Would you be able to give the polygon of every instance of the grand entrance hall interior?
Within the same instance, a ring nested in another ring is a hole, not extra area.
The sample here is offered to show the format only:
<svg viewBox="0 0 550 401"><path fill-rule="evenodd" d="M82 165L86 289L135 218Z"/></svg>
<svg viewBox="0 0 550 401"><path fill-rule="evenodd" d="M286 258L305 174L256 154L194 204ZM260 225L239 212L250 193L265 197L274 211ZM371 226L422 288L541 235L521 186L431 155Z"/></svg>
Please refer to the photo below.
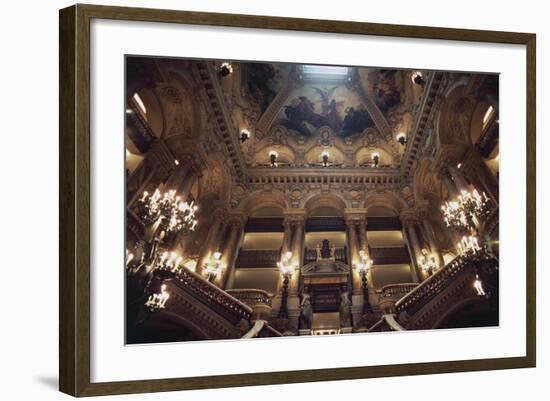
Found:
<svg viewBox="0 0 550 401"><path fill-rule="evenodd" d="M499 326L498 264L499 242L499 111L498 74L489 74L347 66L331 66L127 56L126 61L125 157L126 161L126 337L127 344L268 337L334 335L388 331Z"/></svg>

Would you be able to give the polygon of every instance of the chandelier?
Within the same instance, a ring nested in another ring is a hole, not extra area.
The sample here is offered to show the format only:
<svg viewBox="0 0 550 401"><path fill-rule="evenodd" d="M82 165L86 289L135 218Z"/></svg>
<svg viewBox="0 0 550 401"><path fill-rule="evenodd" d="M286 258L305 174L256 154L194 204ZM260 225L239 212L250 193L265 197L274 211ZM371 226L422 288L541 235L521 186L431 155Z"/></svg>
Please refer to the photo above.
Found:
<svg viewBox="0 0 550 401"><path fill-rule="evenodd" d="M442 208L445 224L449 227L457 231L471 231L476 227L476 223L488 216L490 212L490 206L489 199L485 193L480 194L475 188L472 191L462 190L456 199L451 201L446 201Z"/></svg>
<svg viewBox="0 0 550 401"><path fill-rule="evenodd" d="M195 214L198 208L193 202L189 203L181 201L180 197L176 195L176 190L171 190L163 193L157 188L151 196L146 190L143 194L143 197L138 200L139 213L142 220L147 224L153 224L159 221L159 229L168 233L174 233L194 231L197 224L197 220Z"/></svg>

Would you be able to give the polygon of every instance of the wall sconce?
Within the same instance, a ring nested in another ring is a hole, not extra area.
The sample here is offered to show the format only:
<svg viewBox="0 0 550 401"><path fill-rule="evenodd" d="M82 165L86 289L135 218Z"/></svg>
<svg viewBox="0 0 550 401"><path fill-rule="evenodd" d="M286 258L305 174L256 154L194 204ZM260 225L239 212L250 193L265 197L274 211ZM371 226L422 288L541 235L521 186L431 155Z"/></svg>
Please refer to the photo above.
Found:
<svg viewBox="0 0 550 401"><path fill-rule="evenodd" d="M166 303L170 296L170 295L166 290L166 284L162 284L159 293L155 293L150 295L144 305L152 312L156 312L160 310L165 308Z"/></svg>
<svg viewBox="0 0 550 401"><path fill-rule="evenodd" d="M426 84L426 82L423 78L422 73L419 71L414 71L411 76L412 82L422 87Z"/></svg>
<svg viewBox="0 0 550 401"><path fill-rule="evenodd" d="M277 167L277 163L278 153L275 151L273 150L269 152L270 161L271 165L271 167Z"/></svg>
<svg viewBox="0 0 550 401"><path fill-rule="evenodd" d="M281 305L279 312L279 317L286 317L287 313L287 302L290 279L293 274L297 268L297 264L292 261L292 252L289 251L285 253L281 259L281 261L277 263L279 270L283 277L283 283Z"/></svg>
<svg viewBox="0 0 550 401"><path fill-rule="evenodd" d="M240 137L241 143L243 143L247 141L250 137L250 134L248 130L242 130L241 133Z"/></svg>
<svg viewBox="0 0 550 401"><path fill-rule="evenodd" d="M203 274L209 282L213 282L219 277L220 277L224 267L221 260L222 254L218 251L213 253L211 258L205 262L204 267Z"/></svg>
<svg viewBox="0 0 550 401"><path fill-rule="evenodd" d="M233 72L233 69L231 63L227 62L225 62L221 64L221 65L218 72L221 77L225 77L229 75Z"/></svg>
<svg viewBox="0 0 550 401"><path fill-rule="evenodd" d="M329 152L327 151L323 151L322 154L323 167L328 167L329 156Z"/></svg>
<svg viewBox="0 0 550 401"><path fill-rule="evenodd" d="M378 153L373 153L372 156L373 163L374 167L378 167L380 156Z"/></svg>
<svg viewBox="0 0 550 401"><path fill-rule="evenodd" d="M435 270L437 266L435 256L432 254L428 254L428 252L424 247L421 252L422 252L422 256L419 257L418 263L422 270L429 276L431 276Z"/></svg>
<svg viewBox="0 0 550 401"><path fill-rule="evenodd" d="M407 142L406 135L403 133L399 133L396 138L398 143L399 143L403 146L405 146Z"/></svg>

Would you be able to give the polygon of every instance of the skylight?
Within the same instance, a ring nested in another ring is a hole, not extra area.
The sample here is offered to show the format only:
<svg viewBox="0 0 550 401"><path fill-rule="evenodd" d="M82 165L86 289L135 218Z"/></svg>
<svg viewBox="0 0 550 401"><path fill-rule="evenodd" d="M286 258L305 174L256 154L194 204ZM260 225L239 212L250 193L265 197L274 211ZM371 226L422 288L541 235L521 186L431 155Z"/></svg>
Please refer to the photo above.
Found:
<svg viewBox="0 0 550 401"><path fill-rule="evenodd" d="M336 78L341 77L345 77L348 73L348 67L332 66L307 65L306 65L303 66L303 71L305 75L311 75L332 77Z"/></svg>

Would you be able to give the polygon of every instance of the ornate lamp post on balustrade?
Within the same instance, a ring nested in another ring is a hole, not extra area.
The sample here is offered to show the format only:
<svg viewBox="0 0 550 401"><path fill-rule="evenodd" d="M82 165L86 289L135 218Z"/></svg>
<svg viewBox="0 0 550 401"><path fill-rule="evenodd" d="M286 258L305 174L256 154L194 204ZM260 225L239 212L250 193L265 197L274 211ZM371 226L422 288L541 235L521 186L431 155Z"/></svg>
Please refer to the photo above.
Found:
<svg viewBox="0 0 550 401"><path fill-rule="evenodd" d="M423 252L418 261L418 264L423 271L429 276L433 274L437 267L436 259L434 255L429 253L424 247L421 252Z"/></svg>
<svg viewBox="0 0 550 401"><path fill-rule="evenodd" d="M207 260L204 264L204 268L202 273L207 280L212 283L221 276L224 266L223 262L221 260L222 254L218 250L212 254L212 257Z"/></svg>
<svg viewBox="0 0 550 401"><path fill-rule="evenodd" d="M354 264L355 270L360 274L363 292L364 301L363 306L363 312L372 312L369 301L368 296L368 272L373 263L369 256L365 250L360 250L359 253L360 261Z"/></svg>
<svg viewBox="0 0 550 401"><path fill-rule="evenodd" d="M287 317L287 302L290 279L296 270L298 265L292 261L292 252L288 251L283 256L280 262L276 263L283 278L282 297L281 302L281 306L279 312L279 317Z"/></svg>

